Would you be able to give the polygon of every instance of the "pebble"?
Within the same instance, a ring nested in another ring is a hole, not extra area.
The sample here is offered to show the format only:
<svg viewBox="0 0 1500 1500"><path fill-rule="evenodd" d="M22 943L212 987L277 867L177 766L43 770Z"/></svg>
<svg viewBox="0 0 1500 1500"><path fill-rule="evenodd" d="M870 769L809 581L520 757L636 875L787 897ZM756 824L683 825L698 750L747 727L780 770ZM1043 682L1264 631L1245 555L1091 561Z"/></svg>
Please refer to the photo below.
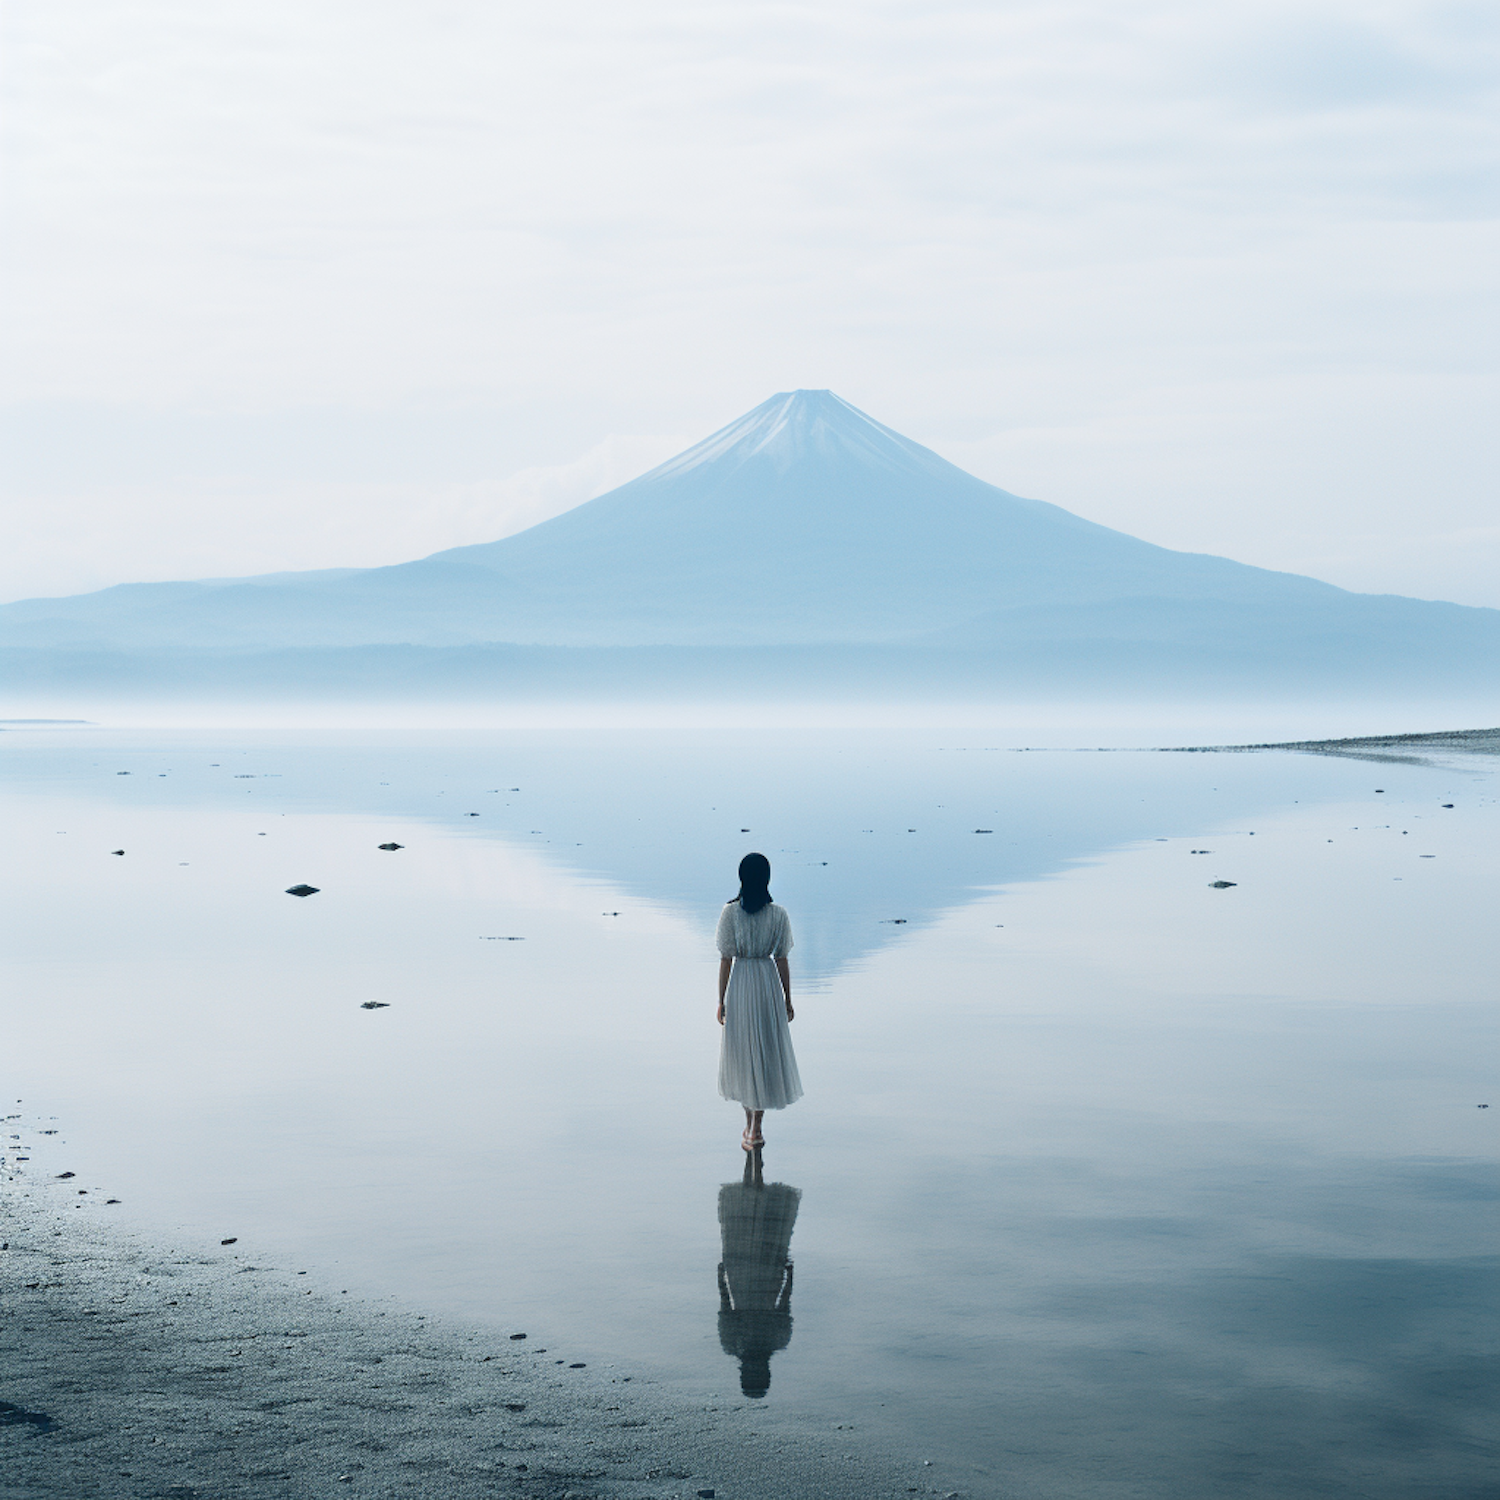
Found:
<svg viewBox="0 0 1500 1500"><path fill-rule="evenodd" d="M387 842L377 846L380 850L387 851L394 851L402 849L404 846L394 842Z"/></svg>
<svg viewBox="0 0 1500 1500"><path fill-rule="evenodd" d="M1238 883L1221 880L1217 880L1211 883L1211 888L1218 889L1224 889L1234 887Z"/></svg>
<svg viewBox="0 0 1500 1500"><path fill-rule="evenodd" d="M289 888L288 887L285 893L300 897L306 897L318 893L319 888L315 888L305 884L300 884Z"/></svg>
<svg viewBox="0 0 1500 1500"><path fill-rule="evenodd" d="M372 1000L368 1000L361 1003L361 1008L371 1010L381 1008L389 1008L389 1003Z"/></svg>

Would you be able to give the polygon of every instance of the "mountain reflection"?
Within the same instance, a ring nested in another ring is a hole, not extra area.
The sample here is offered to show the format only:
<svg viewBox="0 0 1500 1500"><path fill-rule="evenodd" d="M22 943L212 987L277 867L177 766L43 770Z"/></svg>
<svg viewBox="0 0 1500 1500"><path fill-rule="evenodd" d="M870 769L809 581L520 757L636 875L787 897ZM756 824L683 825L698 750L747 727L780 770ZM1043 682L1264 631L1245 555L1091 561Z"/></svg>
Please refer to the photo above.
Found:
<svg viewBox="0 0 1500 1500"><path fill-rule="evenodd" d="M770 1386L770 1356L788 1345L792 1332L791 1297L794 1272L789 1250L802 1190L780 1183L764 1183L760 1150L747 1155L742 1182L722 1185L718 1202L722 1250L717 1274L720 1299L718 1326L723 1351L740 1361L742 1393L752 1399L764 1398Z"/></svg>

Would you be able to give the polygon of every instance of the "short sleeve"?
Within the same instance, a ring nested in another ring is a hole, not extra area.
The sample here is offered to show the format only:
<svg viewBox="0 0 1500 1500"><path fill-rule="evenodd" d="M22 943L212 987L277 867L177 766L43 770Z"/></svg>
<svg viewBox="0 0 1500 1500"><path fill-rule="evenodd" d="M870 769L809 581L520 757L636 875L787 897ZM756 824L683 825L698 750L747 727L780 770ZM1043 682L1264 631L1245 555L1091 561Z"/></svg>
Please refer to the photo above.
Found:
<svg viewBox="0 0 1500 1500"><path fill-rule="evenodd" d="M722 957L734 957L736 944L734 916L734 906L731 902L723 907L717 923L715 942L718 951Z"/></svg>
<svg viewBox="0 0 1500 1500"><path fill-rule="evenodd" d="M794 945L793 937L789 917L785 911L779 909L779 929L775 946L772 953L774 957L786 957Z"/></svg>

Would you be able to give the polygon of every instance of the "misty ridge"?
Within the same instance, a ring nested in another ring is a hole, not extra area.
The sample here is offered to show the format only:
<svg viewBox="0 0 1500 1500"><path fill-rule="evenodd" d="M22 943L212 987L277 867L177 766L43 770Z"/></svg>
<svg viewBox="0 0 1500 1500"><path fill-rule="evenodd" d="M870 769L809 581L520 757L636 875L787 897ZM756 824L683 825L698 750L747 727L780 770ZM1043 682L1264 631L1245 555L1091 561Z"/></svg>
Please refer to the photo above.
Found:
<svg viewBox="0 0 1500 1500"><path fill-rule="evenodd" d="M346 689L364 694L766 694L948 695L1028 687L1160 689L1479 688L1500 684L1500 611L1386 595L1359 595L1310 578L1163 548L981 481L826 391L783 392L641 477L519 534L393 566L115 587L69 598L25 600L0 607L0 651L14 683L242 692Z"/></svg>

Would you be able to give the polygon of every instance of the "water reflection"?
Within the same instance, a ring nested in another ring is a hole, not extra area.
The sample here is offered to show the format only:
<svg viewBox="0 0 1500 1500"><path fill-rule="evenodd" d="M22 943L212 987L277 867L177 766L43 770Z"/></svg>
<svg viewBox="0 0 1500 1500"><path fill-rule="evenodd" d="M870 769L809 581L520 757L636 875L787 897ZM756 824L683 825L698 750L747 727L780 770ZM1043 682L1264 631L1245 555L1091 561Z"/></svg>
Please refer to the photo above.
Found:
<svg viewBox="0 0 1500 1500"><path fill-rule="evenodd" d="M761 1150L747 1154L742 1181L721 1186L718 1205L722 1249L718 1273L720 1304L718 1323L720 1342L725 1352L740 1361L742 1394L756 1400L765 1396L771 1381L770 1361L772 1354L787 1347L792 1335L791 1299L794 1269L789 1250L802 1190L782 1183L764 1183Z"/></svg>

